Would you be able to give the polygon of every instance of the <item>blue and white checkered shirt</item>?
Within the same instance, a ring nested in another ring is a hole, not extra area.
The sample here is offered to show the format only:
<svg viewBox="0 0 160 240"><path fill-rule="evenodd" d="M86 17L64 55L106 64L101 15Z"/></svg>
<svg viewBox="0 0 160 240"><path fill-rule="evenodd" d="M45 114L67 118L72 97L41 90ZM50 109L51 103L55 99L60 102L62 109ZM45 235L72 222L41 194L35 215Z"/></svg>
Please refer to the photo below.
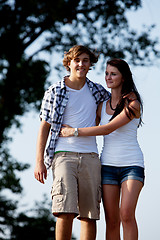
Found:
<svg viewBox="0 0 160 240"><path fill-rule="evenodd" d="M69 92L66 88L65 81L65 77L63 80L56 83L52 85L46 90L42 103L40 115L40 118L51 124L51 136L50 138L48 147L47 147L44 159L45 159L45 164L47 168L48 169L49 169L52 163L54 155L55 150L56 142L59 137L59 134L63 120L63 114L69 98ZM110 95L111 94L107 91L106 91L104 87L99 84L93 82L86 78L86 81L89 88L91 92L95 99L97 105L105 100L109 99Z"/></svg>

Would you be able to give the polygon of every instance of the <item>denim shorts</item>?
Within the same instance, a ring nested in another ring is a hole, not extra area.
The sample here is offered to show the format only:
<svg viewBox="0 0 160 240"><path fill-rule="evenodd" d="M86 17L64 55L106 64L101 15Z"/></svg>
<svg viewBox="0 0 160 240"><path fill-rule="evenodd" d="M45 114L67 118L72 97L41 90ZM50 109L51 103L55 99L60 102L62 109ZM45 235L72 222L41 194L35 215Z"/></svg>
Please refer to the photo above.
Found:
<svg viewBox="0 0 160 240"><path fill-rule="evenodd" d="M137 180L143 183L144 184L145 175L144 174L144 169L143 167L135 166L116 167L115 166L102 165L101 176L102 180L102 184L120 185L125 181L130 179Z"/></svg>

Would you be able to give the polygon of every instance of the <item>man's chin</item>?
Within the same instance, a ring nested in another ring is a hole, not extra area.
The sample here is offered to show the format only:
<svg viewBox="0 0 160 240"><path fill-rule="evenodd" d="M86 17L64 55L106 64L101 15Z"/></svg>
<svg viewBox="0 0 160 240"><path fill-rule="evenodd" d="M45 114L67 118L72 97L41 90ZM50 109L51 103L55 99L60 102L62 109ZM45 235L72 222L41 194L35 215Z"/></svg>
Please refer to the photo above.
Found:
<svg viewBox="0 0 160 240"><path fill-rule="evenodd" d="M79 77L85 77L87 73L86 71L78 71L77 74Z"/></svg>

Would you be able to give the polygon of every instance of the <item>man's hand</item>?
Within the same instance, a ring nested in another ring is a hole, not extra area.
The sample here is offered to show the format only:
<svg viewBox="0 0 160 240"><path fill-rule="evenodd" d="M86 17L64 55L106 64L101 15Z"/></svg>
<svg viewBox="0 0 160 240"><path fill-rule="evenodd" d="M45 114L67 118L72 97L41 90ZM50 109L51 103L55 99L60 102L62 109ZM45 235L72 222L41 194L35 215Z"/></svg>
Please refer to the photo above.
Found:
<svg viewBox="0 0 160 240"><path fill-rule="evenodd" d="M45 165L43 164L45 163L40 162L42 163L36 163L36 166L34 171L34 175L36 179L40 182L44 184L44 178L46 181L47 177L47 170Z"/></svg>
<svg viewBox="0 0 160 240"><path fill-rule="evenodd" d="M137 98L134 92L131 92L123 96L123 98L127 98L131 101L137 100Z"/></svg>

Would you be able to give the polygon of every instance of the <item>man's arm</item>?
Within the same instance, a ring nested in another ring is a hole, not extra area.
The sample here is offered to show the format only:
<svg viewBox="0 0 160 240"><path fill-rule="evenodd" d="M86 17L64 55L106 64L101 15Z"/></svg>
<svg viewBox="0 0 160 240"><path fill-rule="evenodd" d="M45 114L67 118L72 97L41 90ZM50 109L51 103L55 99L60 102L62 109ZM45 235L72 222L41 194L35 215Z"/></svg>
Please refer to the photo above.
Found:
<svg viewBox="0 0 160 240"><path fill-rule="evenodd" d="M101 118L101 114L103 102L101 102L98 106L96 114L96 126L98 126L100 122Z"/></svg>
<svg viewBox="0 0 160 240"><path fill-rule="evenodd" d="M37 180L44 184L44 179L48 178L47 177L47 171L46 167L44 163L44 154L45 148L47 141L50 129L50 124L43 120L42 119L40 126L38 134L37 142L36 153L36 164L34 172L34 175Z"/></svg>

